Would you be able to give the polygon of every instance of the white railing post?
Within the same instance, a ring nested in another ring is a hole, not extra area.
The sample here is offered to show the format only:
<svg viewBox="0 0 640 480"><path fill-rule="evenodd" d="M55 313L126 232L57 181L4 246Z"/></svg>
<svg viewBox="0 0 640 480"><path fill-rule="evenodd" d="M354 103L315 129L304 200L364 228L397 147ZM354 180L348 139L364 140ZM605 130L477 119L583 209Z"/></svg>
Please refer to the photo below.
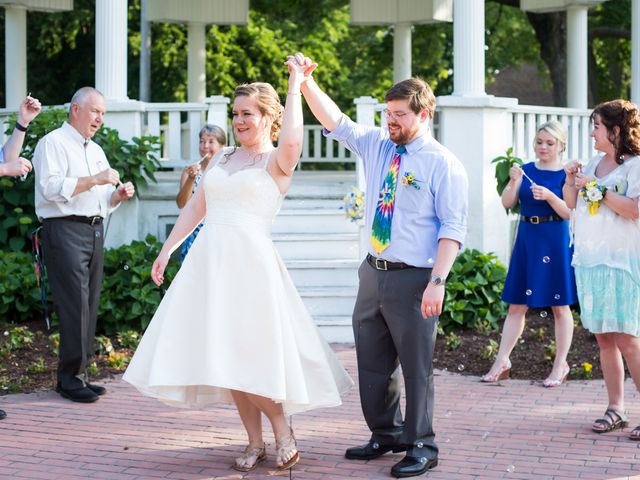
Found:
<svg viewBox="0 0 640 480"><path fill-rule="evenodd" d="M370 96L364 96L355 99L354 102L356 105L356 122L362 125L375 126L375 116L376 108L378 104L378 100ZM358 221L359 231L359 250L360 258L364 258L368 251L369 241L364 221ZM362 158L356 157L356 186L366 195L366 183L364 175L364 170ZM375 191L370 194L376 195Z"/></svg>
<svg viewBox="0 0 640 480"><path fill-rule="evenodd" d="M205 99L205 103L209 104L207 112L206 120L208 124L216 125L223 129L228 139L230 135L228 131L228 120L227 112L230 99L227 97L216 95L214 96L210 96Z"/></svg>
<svg viewBox="0 0 640 480"><path fill-rule="evenodd" d="M356 107L356 122L362 125L375 126L375 115L376 107L378 104L378 100L370 96L362 96L354 100ZM356 171L357 187L364 192L366 185L364 175L364 171L362 163L362 159L358 157L356 160Z"/></svg>

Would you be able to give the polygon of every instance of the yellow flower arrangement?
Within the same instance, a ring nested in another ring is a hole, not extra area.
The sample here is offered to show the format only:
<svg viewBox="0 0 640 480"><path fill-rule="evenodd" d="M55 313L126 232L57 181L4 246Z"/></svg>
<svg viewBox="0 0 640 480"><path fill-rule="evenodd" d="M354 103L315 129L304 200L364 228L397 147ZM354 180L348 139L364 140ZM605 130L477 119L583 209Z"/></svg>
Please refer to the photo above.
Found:
<svg viewBox="0 0 640 480"><path fill-rule="evenodd" d="M596 215L600 204L603 200L606 194L607 188L603 185L599 185L594 179L586 184L580 191L580 195L588 205L588 210L590 215Z"/></svg>

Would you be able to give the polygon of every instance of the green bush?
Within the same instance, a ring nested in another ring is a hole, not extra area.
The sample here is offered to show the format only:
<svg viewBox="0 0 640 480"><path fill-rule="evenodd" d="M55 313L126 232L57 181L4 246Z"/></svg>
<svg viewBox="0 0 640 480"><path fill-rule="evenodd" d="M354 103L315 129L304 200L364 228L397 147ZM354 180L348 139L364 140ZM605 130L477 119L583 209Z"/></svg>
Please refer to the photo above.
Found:
<svg viewBox="0 0 640 480"><path fill-rule="evenodd" d="M39 224L35 215L34 196L34 174L30 173L26 179L4 177L0 179L0 218L2 219L0 231L0 250L30 251L30 232ZM95 135L94 140L101 145L109 161L111 167L119 172L123 181L131 181L137 190L148 185L147 178L155 182L154 172L161 166L157 157L160 150L159 138L154 136L135 137L129 142L120 139L116 130L103 126ZM21 155L31 161L38 141L49 132L61 126L67 118L67 113L63 108L44 109L30 124L25 139ZM8 122L7 135L12 133L16 118L15 114Z"/></svg>
<svg viewBox="0 0 640 480"><path fill-rule="evenodd" d="M103 334L111 335L129 330L144 331L148 325L166 289L179 268L178 262L170 262L165 273L165 283L162 287L158 287L151 281L150 272L152 264L159 252L162 245L150 234L144 241L135 241L130 244L111 249L105 250L105 263L103 285L99 310L98 328Z"/></svg>
<svg viewBox="0 0 640 480"><path fill-rule="evenodd" d="M510 180L510 169L515 165L523 166L523 160L517 157L512 154L513 148L511 147L506 150L506 155L494 158L491 163L495 163L495 176L497 183L496 187L499 195L501 196L504 190L507 186ZM518 214L520 211L520 204L518 201L512 209L506 208L507 214L512 213Z"/></svg>
<svg viewBox="0 0 640 480"><path fill-rule="evenodd" d="M0 252L0 324L15 323L20 323L31 320L35 317L42 315L43 310L40 301L40 290L36 282L33 260L31 255L23 252Z"/></svg>
<svg viewBox="0 0 640 480"><path fill-rule="evenodd" d="M478 326L478 322L489 323L494 330L498 328L498 321L506 316L506 306L500 298L506 276L506 267L491 253L485 254L474 249L466 249L457 257L447 281L444 312L440 315L440 323L444 332L451 332L461 327L474 329Z"/></svg>
<svg viewBox="0 0 640 480"><path fill-rule="evenodd" d="M159 288L150 280L150 268L162 245L153 236L149 236L143 241L135 241L130 244L105 250L105 260L101 299L98 314L98 332L110 335L131 330L142 331L146 328L158 305L163 294L180 266L174 261L170 262L165 273L165 284ZM21 323L43 317L43 310L40 300L40 290L36 283L35 271L32 256L22 252L0 252L0 325ZM51 292L49 290L48 299L52 324L56 324Z"/></svg>

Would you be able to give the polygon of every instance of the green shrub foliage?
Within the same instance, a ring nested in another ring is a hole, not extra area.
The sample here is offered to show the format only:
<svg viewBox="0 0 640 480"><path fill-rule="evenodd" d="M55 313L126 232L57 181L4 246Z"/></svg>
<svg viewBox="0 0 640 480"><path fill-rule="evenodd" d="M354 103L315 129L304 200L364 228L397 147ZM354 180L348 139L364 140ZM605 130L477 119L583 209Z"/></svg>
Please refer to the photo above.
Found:
<svg viewBox="0 0 640 480"><path fill-rule="evenodd" d="M504 156L500 156L493 159L491 163L496 164L495 168L496 188L499 195L501 196L504 190L507 186L510 180L510 170L515 165L523 166L523 160L513 155L513 148L509 147L506 151ZM519 200L514 207L510 209L509 208L505 208L507 214L512 213L519 214L520 210Z"/></svg>
<svg viewBox="0 0 640 480"><path fill-rule="evenodd" d="M25 322L41 316L43 311L40 301L40 290L37 285L32 255L22 252L12 252L0 251L0 324Z"/></svg>
<svg viewBox="0 0 640 480"><path fill-rule="evenodd" d="M157 287L150 278L150 269L162 245L153 236L149 236L143 241L135 241L128 245L106 250L102 291L98 315L98 333L110 335L129 330L143 331L150 321L163 295L179 267L178 263L174 261L170 262L165 273L165 284L161 287ZM40 290L36 283L35 271L32 256L22 252L0 252L0 325L11 323L19 323L43 317L43 308L40 301ZM48 297L50 314L56 324L52 303L52 296L49 291Z"/></svg>
<svg viewBox="0 0 640 480"><path fill-rule="evenodd" d="M490 253L486 254L474 249L466 249L460 254L455 262L447 280L444 310L440 317L440 325L445 333L464 328L476 329L477 322L489 322L493 329L498 329L498 321L506 316L506 306L500 298L506 276L506 267L498 261L496 256Z"/></svg>
<svg viewBox="0 0 640 480"><path fill-rule="evenodd" d="M98 315L98 330L102 333L111 335L129 330L144 331L148 325L166 289L177 272L179 265L176 261L170 261L165 274L165 282L161 287L157 287L150 278L151 266L163 245L150 235L143 241L135 241L128 245L106 250L103 284L101 299Z"/></svg>
<svg viewBox="0 0 640 480"><path fill-rule="evenodd" d="M34 196L34 174L30 173L26 179L4 177L0 178L0 250L23 251L31 251L30 234L39 223L35 215ZM102 146L111 166L119 172L123 181L132 181L137 191L148 184L148 179L155 182L154 172L158 170L160 164L157 156L160 150L159 138L154 136L135 137L129 142L120 139L116 130L103 126L93 139ZM21 155L31 161L38 141L49 132L61 126L67 118L67 112L60 108L44 109L30 124L25 139ZM10 135L14 128L16 117L12 116L8 123L6 134Z"/></svg>

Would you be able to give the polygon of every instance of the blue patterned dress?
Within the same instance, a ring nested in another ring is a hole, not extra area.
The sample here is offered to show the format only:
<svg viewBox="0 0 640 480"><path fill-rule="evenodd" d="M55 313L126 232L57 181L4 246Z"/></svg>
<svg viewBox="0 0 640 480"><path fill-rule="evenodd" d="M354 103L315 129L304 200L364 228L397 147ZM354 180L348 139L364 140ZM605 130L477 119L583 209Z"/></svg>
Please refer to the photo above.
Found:
<svg viewBox="0 0 640 480"><path fill-rule="evenodd" d="M202 227L203 227L204 223L202 221L184 241L181 248L180 257L180 262L183 262L190 248ZM203 174L199 173L195 176L194 184L192 190L192 194L194 193Z"/></svg>
<svg viewBox="0 0 640 480"><path fill-rule="evenodd" d="M568 221L543 221L537 224L520 221L516 239L501 300L511 304L520 304L540 308L544 307L570 305L577 302L577 297L574 272L571 264L572 250L569 246L570 240ZM551 171L538 169L532 161L522 166L523 170L536 184L547 188L562 199L562 188L565 178L565 170ZM523 176L519 196L522 216L549 216L557 214L547 202L533 199L530 180Z"/></svg>

